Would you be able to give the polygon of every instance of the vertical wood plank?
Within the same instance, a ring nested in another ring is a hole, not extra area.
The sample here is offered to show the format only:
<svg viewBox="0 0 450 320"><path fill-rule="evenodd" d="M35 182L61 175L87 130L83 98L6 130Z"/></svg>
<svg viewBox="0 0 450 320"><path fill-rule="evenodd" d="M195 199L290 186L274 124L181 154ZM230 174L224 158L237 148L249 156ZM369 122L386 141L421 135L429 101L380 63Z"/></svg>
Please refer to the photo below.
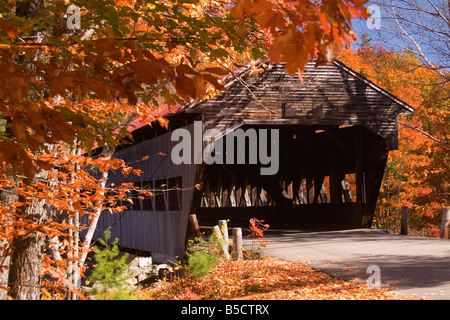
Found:
<svg viewBox="0 0 450 320"><path fill-rule="evenodd" d="M450 209L446 208L444 208L442 214L442 220L440 234L440 238L447 239L449 239L449 235L450 219Z"/></svg>
<svg viewBox="0 0 450 320"><path fill-rule="evenodd" d="M306 179L307 197L307 202L308 204L312 204L314 200L315 192L314 183L314 179L312 178L308 178Z"/></svg>
<svg viewBox="0 0 450 320"><path fill-rule="evenodd" d="M189 216L189 220L194 232L196 237L200 237L201 235L199 226L196 214L192 214L190 215Z"/></svg>
<svg viewBox="0 0 450 320"><path fill-rule="evenodd" d="M406 206L402 206L401 217L401 230L400 234L403 235L408 235L408 226L409 218L408 207Z"/></svg>
<svg viewBox="0 0 450 320"><path fill-rule="evenodd" d="M355 136L355 160L356 182L356 203L364 203L364 177L363 154L363 145L362 136L359 130Z"/></svg>
<svg viewBox="0 0 450 320"><path fill-rule="evenodd" d="M331 203L342 203L342 184L341 186L342 177L341 172L337 169L335 164L332 164L330 170L330 177L329 181L330 185L330 197Z"/></svg>
<svg viewBox="0 0 450 320"><path fill-rule="evenodd" d="M221 233L220 229L218 225L217 225L213 227L213 231L214 235L218 238L222 249L222 251L227 261L228 261L231 259L230 255L228 251L228 247L225 243L224 239Z"/></svg>
<svg viewBox="0 0 450 320"><path fill-rule="evenodd" d="M233 244L233 259L237 261L239 261L243 259L243 255L242 234L242 229L240 228L233 228L232 230Z"/></svg>
<svg viewBox="0 0 450 320"><path fill-rule="evenodd" d="M221 233L224 240L227 251L229 250L229 238L227 221L225 220L219 220L218 223L220 230Z"/></svg>
<svg viewBox="0 0 450 320"><path fill-rule="evenodd" d="M314 179L314 198L313 203L319 203L319 199L321 190L323 185L324 177L325 176L316 176Z"/></svg>

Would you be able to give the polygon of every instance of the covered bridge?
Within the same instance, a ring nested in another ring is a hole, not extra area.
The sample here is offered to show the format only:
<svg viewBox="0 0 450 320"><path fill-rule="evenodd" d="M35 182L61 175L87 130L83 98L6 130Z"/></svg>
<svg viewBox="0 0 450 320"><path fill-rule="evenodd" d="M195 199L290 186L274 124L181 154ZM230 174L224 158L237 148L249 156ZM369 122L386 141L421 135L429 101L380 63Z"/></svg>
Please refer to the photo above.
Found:
<svg viewBox="0 0 450 320"><path fill-rule="evenodd" d="M110 174L110 183L131 182L139 186L169 192L159 192L153 197L138 198L138 194L133 195L134 202L127 211L115 215L103 214L99 222L97 236L101 236L103 230L110 228L113 237L118 237L120 246L148 252L158 261L172 260L185 252L189 215L195 213L201 225L216 224L219 219L229 219L231 225L247 226L250 218L264 219L273 228L336 229L370 227L389 151L398 148L398 115L412 112L413 108L338 61L317 68L311 61L303 71L303 81L286 73L283 65L262 61L257 66L263 71L254 73L251 68L244 68L225 79L225 90L209 100L197 101L168 115L169 129L157 125L140 127L133 131L134 142L116 151L115 157L123 159L144 172L140 177L130 176L126 179L119 173ZM146 161L136 161L147 155L151 156ZM246 143L239 140L243 133Z"/></svg>

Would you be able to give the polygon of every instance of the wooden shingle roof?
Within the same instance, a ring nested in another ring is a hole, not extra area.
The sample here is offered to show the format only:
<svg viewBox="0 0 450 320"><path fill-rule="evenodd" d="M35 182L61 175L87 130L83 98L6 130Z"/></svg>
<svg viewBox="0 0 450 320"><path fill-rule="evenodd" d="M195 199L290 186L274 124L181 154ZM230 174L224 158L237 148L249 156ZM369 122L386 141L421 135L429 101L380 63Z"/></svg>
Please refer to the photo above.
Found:
<svg viewBox="0 0 450 320"><path fill-rule="evenodd" d="M260 125L330 125L334 126L357 125L363 126L388 140L389 148L395 150L397 138L397 115L410 113L415 110L410 106L339 61L316 67L314 62L309 62L302 74L303 82L297 75L291 76L284 69L284 65L271 63L267 60L258 63L263 69L261 73L252 74L249 68L240 71L238 77L230 76L226 81L225 90L209 100L194 102L180 111L184 113L198 113L203 115L203 119L206 129L213 127L224 131L231 128L235 128L243 124Z"/></svg>

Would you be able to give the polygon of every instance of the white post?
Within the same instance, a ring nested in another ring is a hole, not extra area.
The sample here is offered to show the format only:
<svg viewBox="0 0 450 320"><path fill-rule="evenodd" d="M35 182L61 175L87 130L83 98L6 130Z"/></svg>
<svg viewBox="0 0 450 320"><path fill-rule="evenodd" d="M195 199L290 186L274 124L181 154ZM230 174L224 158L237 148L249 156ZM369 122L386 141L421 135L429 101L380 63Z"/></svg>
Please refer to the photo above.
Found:
<svg viewBox="0 0 450 320"><path fill-rule="evenodd" d="M225 243L227 249L228 251L229 245L229 239L228 230L227 221L225 220L219 220L218 223L219 227Z"/></svg>
<svg viewBox="0 0 450 320"><path fill-rule="evenodd" d="M228 261L230 260L230 256L228 250L228 245L226 245L222 235L220 229L218 225L217 225L213 227L213 231L215 235L219 240L223 252L225 257L227 260Z"/></svg>
<svg viewBox="0 0 450 320"><path fill-rule="evenodd" d="M233 236L233 256L234 260L238 261L243 259L242 244L242 229L240 228L233 228L232 232Z"/></svg>

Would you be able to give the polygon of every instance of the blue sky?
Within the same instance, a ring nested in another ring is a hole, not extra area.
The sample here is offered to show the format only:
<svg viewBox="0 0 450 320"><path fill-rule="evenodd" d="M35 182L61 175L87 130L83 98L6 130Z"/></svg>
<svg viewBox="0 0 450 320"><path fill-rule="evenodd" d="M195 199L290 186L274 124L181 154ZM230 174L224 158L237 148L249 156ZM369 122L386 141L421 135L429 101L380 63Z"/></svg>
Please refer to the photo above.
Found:
<svg viewBox="0 0 450 320"><path fill-rule="evenodd" d="M361 35L365 32L367 32L370 36L370 31L367 26L367 21L358 19L354 19L352 22L352 23L354 30L358 35L358 42L361 38Z"/></svg>
<svg viewBox="0 0 450 320"><path fill-rule="evenodd" d="M397 6L395 10L389 7L385 8L390 12L384 12L382 8L379 12L381 29L370 29L371 23L365 20L355 19L352 21L353 27L360 41L362 33L367 32L372 44L380 43L388 49L393 49L397 51L412 46L408 39L393 29L391 30L394 21L392 18L392 12L396 12L399 21L401 21L402 26L414 39L420 46L423 52L429 60L443 67L450 67L450 56L448 52L449 45L448 38L442 35L449 32L448 26L443 19L437 17L435 9L431 7L430 2L423 0L415 0L402 2L394 0L392 3ZM447 11L448 5L445 0L435 0L431 3L438 5L440 10ZM376 0L390 5L391 1ZM423 28L417 28L418 25L423 25ZM367 7L371 5L370 1L366 6ZM416 5L416 9L411 7ZM395 24L393 28L397 28ZM385 41L381 40L381 36Z"/></svg>

